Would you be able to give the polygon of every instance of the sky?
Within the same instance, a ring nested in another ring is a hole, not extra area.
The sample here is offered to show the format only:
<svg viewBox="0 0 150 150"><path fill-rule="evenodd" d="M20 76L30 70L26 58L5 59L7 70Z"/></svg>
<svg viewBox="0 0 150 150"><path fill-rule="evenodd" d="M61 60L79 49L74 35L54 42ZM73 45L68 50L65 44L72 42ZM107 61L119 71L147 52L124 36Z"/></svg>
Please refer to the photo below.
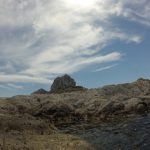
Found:
<svg viewBox="0 0 150 150"><path fill-rule="evenodd" d="M52 83L55 77L65 74L69 74L76 80L77 84L90 88L102 87L102 86L110 84L115 84L134 81L141 77L150 79L150 12L150 1L148 0L93 0L21 0L0 0L0 96L10 96L24 94L29 94L38 89L43 88L49 90Z"/></svg>

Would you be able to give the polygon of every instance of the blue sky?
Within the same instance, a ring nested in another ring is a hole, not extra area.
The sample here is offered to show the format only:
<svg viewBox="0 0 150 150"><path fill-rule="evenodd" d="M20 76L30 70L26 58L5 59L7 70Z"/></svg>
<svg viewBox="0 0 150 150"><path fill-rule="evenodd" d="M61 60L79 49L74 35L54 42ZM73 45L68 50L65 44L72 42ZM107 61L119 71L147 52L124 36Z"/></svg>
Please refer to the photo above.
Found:
<svg viewBox="0 0 150 150"><path fill-rule="evenodd" d="M35 90L42 88L49 90L54 78L66 73L71 75L76 80L78 84L89 88L100 87L104 85L131 82L141 77L146 78L150 78L150 40L150 0L140 0L127 0L123 1L117 0L57 0L54 1L50 0L0 0L0 82L0 96L10 96L20 94L29 94Z"/></svg>

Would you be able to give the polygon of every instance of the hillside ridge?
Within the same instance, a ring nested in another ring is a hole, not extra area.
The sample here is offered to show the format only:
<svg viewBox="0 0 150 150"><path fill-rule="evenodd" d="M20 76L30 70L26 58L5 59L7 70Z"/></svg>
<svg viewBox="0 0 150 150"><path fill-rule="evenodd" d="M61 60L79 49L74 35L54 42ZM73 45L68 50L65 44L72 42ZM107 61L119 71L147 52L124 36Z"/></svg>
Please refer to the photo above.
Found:
<svg viewBox="0 0 150 150"><path fill-rule="evenodd" d="M56 150L59 148L55 147L55 142L48 141L55 139L59 143L61 139L60 138L56 139L56 134L60 137L66 138L69 143L73 142L73 146L69 146L67 150L74 150L82 148L77 148L77 144L71 140L73 138L72 135L83 132L85 130L85 135L92 136L92 133L88 135L89 129L96 130L94 126L103 126L102 131L103 134L109 125L116 130L117 127L121 125L127 125L126 130L129 130L130 126L130 120L134 120L143 116L149 116L150 106L150 80L146 79L138 79L137 81L130 83L121 84L115 85L108 85L101 88L94 89L90 89L74 91L67 91L67 88L61 92L48 93L42 90L39 91L42 93L36 93L29 95L19 95L4 99L3 97L0 101L0 149L1 149L4 133L8 141L8 148L12 148L15 142L19 144L15 146L15 150L23 149L25 140L27 142L26 149L31 150L33 149L40 150L45 150L44 146L44 142L39 141L42 137L47 144L52 150ZM88 143L76 137L75 139L81 144L84 148L86 150L90 147ZM136 135L142 135L149 134L146 129L142 129L142 133ZM33 145L31 144L38 137L38 143ZM119 132L124 135L123 131L125 130L124 126ZM60 145L62 149L67 149L61 143ZM38 144L42 147L39 149L35 146ZM148 126L149 119L144 125ZM143 124L138 124L137 127L143 126ZM9 138L13 138L14 140L13 144L10 142L13 141ZM71 136L66 135L66 132L71 134ZM115 143L115 138L110 141ZM112 136L120 136L116 135L112 132ZM104 146L108 146L107 142ZM136 120L133 125L137 123ZM93 148L93 150L99 150L94 148ZM95 131L92 132L95 134ZM18 138L20 139L18 142Z"/></svg>

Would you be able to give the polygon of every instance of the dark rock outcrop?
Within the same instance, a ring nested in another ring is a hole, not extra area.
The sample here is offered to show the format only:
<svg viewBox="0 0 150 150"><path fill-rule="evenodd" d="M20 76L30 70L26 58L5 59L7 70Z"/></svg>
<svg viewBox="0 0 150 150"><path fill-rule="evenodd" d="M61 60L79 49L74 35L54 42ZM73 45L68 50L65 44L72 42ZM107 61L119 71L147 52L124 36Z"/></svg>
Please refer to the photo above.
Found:
<svg viewBox="0 0 150 150"><path fill-rule="evenodd" d="M50 93L60 93L67 92L78 91L82 91L87 89L81 86L76 86L76 84L75 80L68 75L67 74L61 77L57 77L54 81L51 87L51 89Z"/></svg>
<svg viewBox="0 0 150 150"><path fill-rule="evenodd" d="M123 103L116 103L112 101L113 102L110 102L104 106L101 110L101 113L105 115L111 115L116 113L122 110L124 110L125 107Z"/></svg>
<svg viewBox="0 0 150 150"><path fill-rule="evenodd" d="M31 94L47 94L49 92L43 89L40 89L36 91Z"/></svg>
<svg viewBox="0 0 150 150"><path fill-rule="evenodd" d="M80 121L84 119L83 118L82 114L79 113L75 111L75 109L71 106L67 104L58 104L60 103L49 106L51 105L48 105L44 106L40 109L36 111L33 115L36 117L46 118L55 123L56 126L56 124L60 125L58 124L63 124L72 123L76 121Z"/></svg>
<svg viewBox="0 0 150 150"><path fill-rule="evenodd" d="M57 77L54 81L51 87L51 92L56 92L60 90L64 90L64 89L76 87L76 82L73 80L75 79L73 79L68 75L67 74L61 77Z"/></svg>

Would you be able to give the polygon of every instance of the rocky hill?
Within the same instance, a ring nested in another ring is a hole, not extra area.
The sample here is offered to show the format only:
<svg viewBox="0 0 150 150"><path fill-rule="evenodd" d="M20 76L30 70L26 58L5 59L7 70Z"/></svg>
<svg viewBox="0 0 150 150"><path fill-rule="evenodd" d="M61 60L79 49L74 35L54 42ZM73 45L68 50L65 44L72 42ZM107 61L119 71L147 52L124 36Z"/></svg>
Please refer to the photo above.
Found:
<svg viewBox="0 0 150 150"><path fill-rule="evenodd" d="M38 89L38 90L32 93L33 94L48 94L48 91L47 91L43 89Z"/></svg>
<svg viewBox="0 0 150 150"><path fill-rule="evenodd" d="M67 76L67 81L65 76L56 80L55 80L50 92L35 93L31 95L23 96L16 96L9 98L0 100L0 143L1 141L0 148L11 149L15 150L26 149L44 150L49 149L53 150L57 149L72 150L83 149L88 150L113 149L135 149L140 147L140 150L149 149L150 147L150 133L148 132L150 128L150 119L149 115L150 107L150 80L140 78L136 82L116 85L111 85L96 89L92 89L78 88L74 80ZM79 90L69 90L77 88ZM142 136L145 140L140 140Z"/></svg>

